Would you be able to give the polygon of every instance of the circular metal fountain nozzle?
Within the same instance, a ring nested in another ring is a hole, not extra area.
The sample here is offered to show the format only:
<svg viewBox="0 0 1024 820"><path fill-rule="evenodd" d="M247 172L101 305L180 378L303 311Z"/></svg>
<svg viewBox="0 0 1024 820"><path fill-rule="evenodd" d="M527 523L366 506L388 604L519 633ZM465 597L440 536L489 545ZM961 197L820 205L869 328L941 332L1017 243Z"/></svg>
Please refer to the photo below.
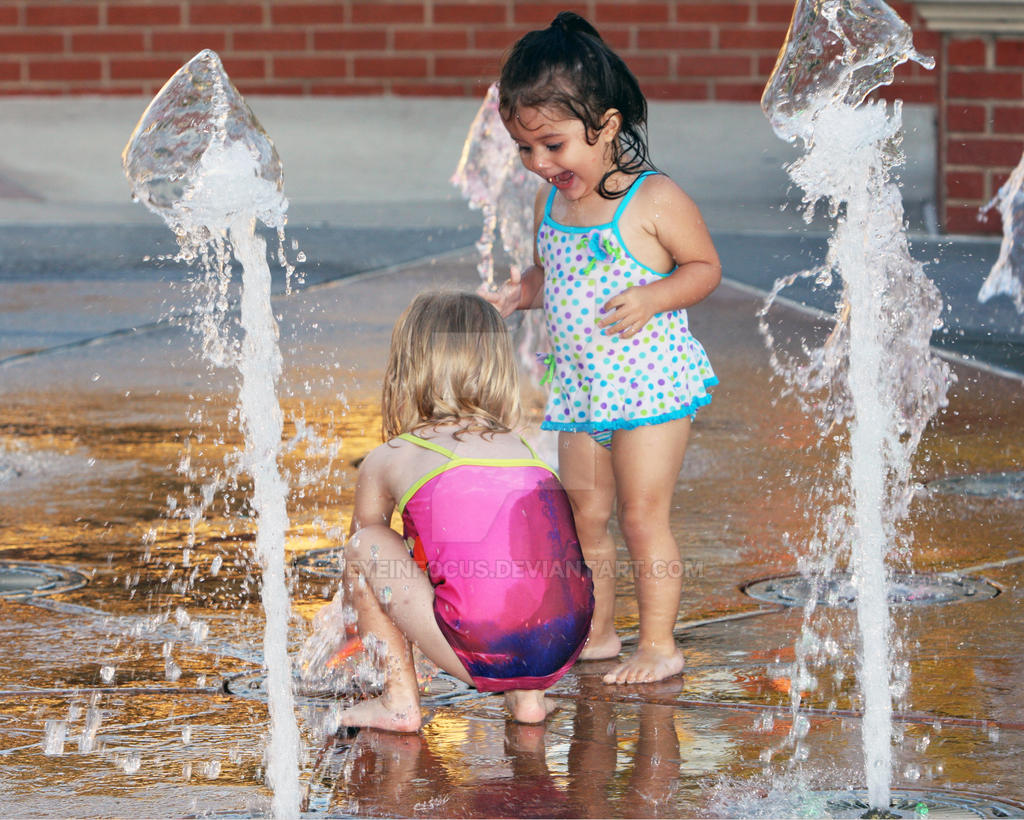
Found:
<svg viewBox="0 0 1024 820"><path fill-rule="evenodd" d="M296 680L294 694L296 703L300 705L329 705L340 701L353 700L378 694L380 687L364 685L358 681L352 680L335 687L310 687ZM475 695L476 691L458 679L442 672L421 685L421 703L436 704L468 695ZM225 692L235 696L255 700L267 700L266 675L259 673L237 675L224 680L223 687Z"/></svg>
<svg viewBox="0 0 1024 820"><path fill-rule="evenodd" d="M1000 593L1000 588L982 578L944 573L898 573L891 578L888 591L889 603L895 605L938 605L967 600L976 601L993 598ZM844 573L821 579L811 579L798 574L768 578L747 583L741 588L744 593L756 599L786 606L802 606L814 599L820 606L850 607L856 604L857 591L851 575Z"/></svg>
<svg viewBox="0 0 1024 820"><path fill-rule="evenodd" d="M80 588L88 583L88 578L80 572L67 567L36 562L2 560L0 564L0 597L15 599L56 594Z"/></svg>
<svg viewBox="0 0 1024 820"><path fill-rule="evenodd" d="M888 808L875 808L870 806L865 794L856 790L829 792L816 792L817 796L824 799L827 816L835 818L915 818L931 820L944 820L948 818L998 818L1021 817L1024 806L982 795L960 792L952 792L899 789L892 793Z"/></svg>

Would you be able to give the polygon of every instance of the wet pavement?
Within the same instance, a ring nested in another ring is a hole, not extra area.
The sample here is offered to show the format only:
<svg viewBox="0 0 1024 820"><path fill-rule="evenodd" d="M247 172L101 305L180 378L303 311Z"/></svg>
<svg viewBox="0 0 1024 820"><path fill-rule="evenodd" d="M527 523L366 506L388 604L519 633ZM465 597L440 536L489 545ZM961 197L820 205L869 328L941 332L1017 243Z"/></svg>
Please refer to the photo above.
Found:
<svg viewBox="0 0 1024 820"><path fill-rule="evenodd" d="M0 560L66 565L89 579L87 585L43 597L0 597L0 811L5 816L241 816L267 813L270 799L262 778L268 716L260 688L262 617L245 482L232 471L238 445L234 374L200 365L193 335L173 321L111 323L97 334L80 284L25 277L45 315L67 317L58 329L76 341L39 349L12 343L0 368ZM426 684L427 726L416 736L364 731L351 738L321 731L337 702L313 692L298 698L305 749L301 773L307 816L584 817L841 815L821 795L863 785L852 610L819 606L816 625L837 647L805 694L800 744L790 744L790 684L803 611L746 596L744 583L796 571L794 548L818 524L816 480L836 456L774 377L754 318L762 300L747 287L727 283L691 313L692 329L708 349L722 383L698 418L677 488L673 527L684 557L684 591L677 633L688 663L684 676L651 686L603 686L604 663L578 663L554 690L559 708L542 728L507 723L499 698L474 692L442 676ZM898 560L901 570L966 573L997 585L1000 594L984 600L893 609L908 681L898 701L894 788L905 794L971 793L982 807L999 800L1024 817L1024 778L1018 762L1024 739L1019 690L1024 681L1024 556L1021 545L1024 499L963 496L922 488L904 526L914 545ZM378 441L378 383L392 323L414 292L432 286L476 287L475 255L457 250L276 295L286 370L280 387L286 423L293 600L293 657L310 629L310 619L334 591L331 579L302 566L301 556L334 546L348 527L356 460ZM1024 383L958 363L948 406L931 424L917 456L916 478L923 484L948 476L1020 470L1024 460ZM820 340L829 327L814 314L780 305L773 313L778 338ZM124 274L107 280L125 318L150 312L151 284ZM628 643L637 627L630 579L620 577L617 621ZM168 305L188 306L184 277L166 274L158 278ZM530 421L539 420L540 393L527 389Z"/></svg>
<svg viewBox="0 0 1024 820"><path fill-rule="evenodd" d="M0 587L0 815L23 817L251 816L269 812L263 757L268 723L261 665L263 619L247 479L238 472L237 375L201 364L196 337L187 330L197 295L167 229L129 197L118 156L148 100L115 99L6 100L0 179L0 562L24 578L44 565L69 568L66 589L27 597ZM855 791L863 782L852 610L819 605L815 629L833 642L807 690L793 745L789 689L803 609L748 597L745 584L797 571L796 549L822 524L821 476L835 469L836 454L774 376L754 318L774 278L819 265L826 241L821 220L804 225L782 168L794 150L774 137L757 106L651 105L652 155L700 203L722 257L728 281L690 316L722 382L697 420L677 491L673 525L687 573L677 633L688 663L684 676L650 687L605 687L600 663L578 663L554 691L559 707L543 728L510 725L497 699L437 676L423 693L430 720L417 736L364 731L350 738L323 731L339 701L305 690L297 703L304 743L301 776L307 816L625 817L670 816L860 816ZM339 544L349 524L356 461L379 440L378 386L392 323L417 290L438 284L474 289L479 214L470 212L449 182L476 100L268 99L249 100L281 152L292 207L284 252L305 274L289 293L282 271L273 273L285 368L280 391L286 424L293 604L292 655L297 656L314 614L333 593L333 581L308 560ZM933 339L953 357L957 381L919 449L914 477L923 485L902 528L912 545L895 560L900 571L966 574L998 586L998 596L949 604L893 608L900 649L894 784L914 815L917 798L930 794L930 816L1024 816L1021 712L1024 500L1019 492L990 497L952 493L938 479L1024 471L1024 326L1007 298L979 306L975 296L999 250L996 240L933 236L935 128L928 107L907 106L905 194L913 248L944 294L946 328ZM791 346L823 339L835 296L800 281L771 315L777 339ZM628 643L637 626L630 579L620 578L617 621ZM531 422L540 419L540 393L526 390Z"/></svg>

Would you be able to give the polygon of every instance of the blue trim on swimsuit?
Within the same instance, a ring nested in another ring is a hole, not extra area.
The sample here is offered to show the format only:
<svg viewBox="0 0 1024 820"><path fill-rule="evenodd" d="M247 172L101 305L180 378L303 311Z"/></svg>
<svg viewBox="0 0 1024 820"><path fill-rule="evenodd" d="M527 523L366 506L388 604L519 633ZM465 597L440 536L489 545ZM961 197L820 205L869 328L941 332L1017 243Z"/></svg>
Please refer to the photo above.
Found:
<svg viewBox="0 0 1024 820"><path fill-rule="evenodd" d="M553 219L550 214L554 198L558 190L553 185L547 200L542 221L559 230L574 234L591 233L605 229L611 228L620 245L628 257L636 264L645 270L660 277L666 277L677 271L677 264L669 272L660 272L639 261L632 253L623 239L619 228L620 218L626 207L639 188L642 181L651 175L660 175L659 171L646 171L637 176L618 206L610 222L585 227L565 225Z"/></svg>
<svg viewBox="0 0 1024 820"><path fill-rule="evenodd" d="M712 395L705 395L692 400L680 409L656 416L640 419L599 422L556 422L545 420L540 425L541 429L571 432L585 432L590 433L625 429L629 429L662 423L685 417L694 418L699 409L710 404L712 400ZM712 388L719 383L717 377L704 381L705 388Z"/></svg>

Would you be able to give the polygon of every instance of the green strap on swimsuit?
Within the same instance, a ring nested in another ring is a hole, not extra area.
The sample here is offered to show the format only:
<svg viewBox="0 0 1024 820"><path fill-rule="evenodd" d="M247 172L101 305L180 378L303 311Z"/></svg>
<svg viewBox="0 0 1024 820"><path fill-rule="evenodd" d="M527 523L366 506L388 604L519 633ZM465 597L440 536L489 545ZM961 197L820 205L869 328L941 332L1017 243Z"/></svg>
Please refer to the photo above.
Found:
<svg viewBox="0 0 1024 820"><path fill-rule="evenodd" d="M411 433L404 433L397 437L445 456L451 460L464 460L457 456L453 452L434 442L423 438ZM520 459L472 459L473 463L492 462L499 465L503 463L518 465L524 460ZM544 464L528 441L524 437L519 436L521 442L529 451L533 459ZM553 353L551 365L553 367L554 358Z"/></svg>
<svg viewBox="0 0 1024 820"><path fill-rule="evenodd" d="M403 433L397 437L443 455L452 460L457 457L453 453L440 445L411 433Z"/></svg>
<svg viewBox="0 0 1024 820"><path fill-rule="evenodd" d="M427 481L453 467L465 464L501 467L517 467L538 466L556 475L558 474L538 456L530 444L520 435L520 440L531 454L531 459L508 459L462 458L440 445L411 433L399 434L398 438L408 441L413 444L446 456L448 462L423 475L410 487L399 501L397 508L400 514L404 511L406 504Z"/></svg>

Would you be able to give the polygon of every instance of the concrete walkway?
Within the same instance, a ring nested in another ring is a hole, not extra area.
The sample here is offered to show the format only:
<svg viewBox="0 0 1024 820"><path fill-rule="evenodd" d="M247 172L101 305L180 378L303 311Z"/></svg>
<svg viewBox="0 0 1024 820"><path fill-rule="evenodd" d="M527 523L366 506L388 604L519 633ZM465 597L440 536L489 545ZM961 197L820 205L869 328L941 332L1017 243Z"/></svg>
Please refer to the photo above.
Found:
<svg viewBox="0 0 1024 820"><path fill-rule="evenodd" d="M464 203L449 182L479 100L460 98L298 98L254 97L247 101L277 147L285 167L285 192L291 202L290 217L293 225L329 225L334 227L461 225L468 221ZM3 103L0 137L5 148L0 161L0 224L119 224L151 221L151 215L128 200L128 187L120 167L120 155L149 100L140 98L7 98ZM655 103L650 106L650 143L653 160L680 183L701 206L712 229L720 232L790 230L803 225L796 214L778 212L791 196L782 166L797 155L794 149L775 136L757 104ZM935 137L929 107L907 106L904 111L908 162L903 177L908 208L921 230L927 228L925 211L934 204Z"/></svg>
<svg viewBox="0 0 1024 820"><path fill-rule="evenodd" d="M255 97L248 102L277 146L284 164L290 235L303 247L311 283L471 245L479 235L480 220L450 183L478 100L383 98L317 99ZM133 98L13 99L4 100L0 139L0 281L16 281L30 275L37 286L54 272L133 270L148 276L143 258L174 252L173 239L158 218L131 200L119 157L149 100ZM800 192L789 183L783 166L797 156L796 148L776 138L757 104L652 103L650 117L650 139L653 159L694 197L712 230L729 279L766 291L778 277L819 265L824 257L829 224L819 214L809 226L798 213ZM976 295L998 253L997 239L934 236L934 128L928 106L904 107L906 165L901 178L914 252L940 287L948 306L937 344L1002 368L1024 373L1024 324L1007 297L979 306ZM836 296L797 286L789 297L819 309L832 310ZM46 341L0 338L0 352L37 348Z"/></svg>

